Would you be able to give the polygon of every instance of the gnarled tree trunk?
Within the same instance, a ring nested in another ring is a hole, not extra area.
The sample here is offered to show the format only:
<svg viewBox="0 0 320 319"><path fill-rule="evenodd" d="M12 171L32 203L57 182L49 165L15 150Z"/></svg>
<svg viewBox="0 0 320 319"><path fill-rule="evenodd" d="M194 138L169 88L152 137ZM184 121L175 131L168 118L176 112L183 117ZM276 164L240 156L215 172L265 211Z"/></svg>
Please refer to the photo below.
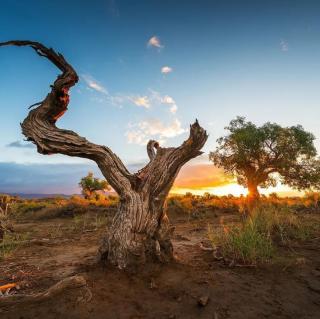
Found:
<svg viewBox="0 0 320 319"><path fill-rule="evenodd" d="M118 211L114 219L107 236L103 239L103 243L99 250L102 260L107 260L121 268L125 267L128 264L136 264L143 263L148 260L170 261L173 257L173 251L170 239L170 235L174 229L169 224L163 209L164 199L156 203L157 199L145 198L143 194L133 191L128 194L128 199L121 199Z"/></svg>
<svg viewBox="0 0 320 319"><path fill-rule="evenodd" d="M147 150L150 161L146 166L135 174L131 174L120 160L108 147L94 144L70 130L58 129L55 124L67 109L69 101L69 89L78 82L78 77L74 69L66 61L62 55L37 42L27 41L11 41L0 44L1 45L31 46L40 56L46 57L62 71L52 86L51 91L42 102L37 103L37 108L31 110L21 125L23 134L36 145L39 153L44 154L53 154L57 153L91 159L96 162L104 176L120 197L120 202L118 211L109 230L104 239L99 251L102 260L122 268L149 260L169 261L173 256L173 251L170 236L173 230L164 211L164 203L168 193L180 169L186 162L203 153L200 151L208 137L205 130L199 126L198 121L191 125L189 138L180 146L175 148L163 148L155 141L148 141Z"/></svg>

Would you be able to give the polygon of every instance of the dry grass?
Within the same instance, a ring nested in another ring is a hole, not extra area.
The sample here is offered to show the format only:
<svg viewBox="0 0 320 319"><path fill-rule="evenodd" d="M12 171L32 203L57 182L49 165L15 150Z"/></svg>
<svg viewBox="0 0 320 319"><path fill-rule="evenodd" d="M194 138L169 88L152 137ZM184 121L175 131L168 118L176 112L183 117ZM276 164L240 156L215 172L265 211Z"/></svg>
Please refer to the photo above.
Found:
<svg viewBox="0 0 320 319"><path fill-rule="evenodd" d="M4 235L3 239L0 243L0 260L4 259L12 254L17 248L21 246L23 242L27 241L26 240L29 236L29 234L19 234L6 232Z"/></svg>
<svg viewBox="0 0 320 319"><path fill-rule="evenodd" d="M248 218L238 223L234 223L229 225L225 225L222 220L220 229L214 230L209 227L208 235L213 247L224 259L247 265L256 265L260 263L265 263L269 261L275 256L278 244L283 244L290 245L292 241L307 240L313 236L315 230L312 224L307 223L293 211L285 207L281 207L270 205L262 205L254 210Z"/></svg>

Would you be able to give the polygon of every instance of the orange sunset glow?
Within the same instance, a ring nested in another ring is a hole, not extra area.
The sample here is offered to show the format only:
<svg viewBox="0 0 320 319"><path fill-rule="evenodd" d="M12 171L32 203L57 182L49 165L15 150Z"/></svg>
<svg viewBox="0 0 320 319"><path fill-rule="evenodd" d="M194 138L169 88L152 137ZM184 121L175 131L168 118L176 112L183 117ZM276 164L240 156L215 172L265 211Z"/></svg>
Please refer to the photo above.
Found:
<svg viewBox="0 0 320 319"><path fill-rule="evenodd" d="M172 194L184 195L185 193L190 192L196 195L202 195L207 192L214 195L222 196L230 194L234 196L247 195L248 191L246 188L238 184L235 179L226 175L223 170L216 167L210 163L203 163L199 164L188 165L182 168L170 192ZM281 196L300 196L304 194L287 186L279 184L275 187L270 187L266 189L260 188L261 194L267 195L274 192Z"/></svg>

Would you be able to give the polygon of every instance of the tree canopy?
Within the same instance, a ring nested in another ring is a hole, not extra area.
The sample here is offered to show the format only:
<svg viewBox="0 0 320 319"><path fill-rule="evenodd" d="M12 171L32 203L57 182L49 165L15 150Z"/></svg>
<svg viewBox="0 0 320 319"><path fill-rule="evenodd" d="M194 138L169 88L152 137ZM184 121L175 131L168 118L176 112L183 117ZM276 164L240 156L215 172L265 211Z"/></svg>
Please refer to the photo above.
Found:
<svg viewBox="0 0 320 319"><path fill-rule="evenodd" d="M92 172L89 172L87 176L84 177L80 180L79 185L81 187L83 196L87 199L91 199L95 196L97 191L102 191L109 190L110 188L108 182L105 180L97 178L94 177Z"/></svg>
<svg viewBox="0 0 320 319"><path fill-rule="evenodd" d="M228 135L221 137L217 140L218 145L215 151L210 153L210 158L216 166L223 168L226 172L236 177L239 184L248 188L250 196L259 196L257 188L258 186L262 187L275 186L278 181L299 190L311 188L319 188L320 182L320 162L317 158L317 153L314 143L315 138L313 134L308 132L300 125L287 127L283 127L275 123L268 122L259 127L243 117L236 117L225 129L230 132Z"/></svg>

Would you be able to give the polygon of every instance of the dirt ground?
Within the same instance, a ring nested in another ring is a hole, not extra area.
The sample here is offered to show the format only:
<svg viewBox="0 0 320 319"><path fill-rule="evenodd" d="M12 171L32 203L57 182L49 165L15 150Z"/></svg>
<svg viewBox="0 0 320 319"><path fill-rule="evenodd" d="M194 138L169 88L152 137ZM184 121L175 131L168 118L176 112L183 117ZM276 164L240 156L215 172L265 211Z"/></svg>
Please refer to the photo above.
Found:
<svg viewBox="0 0 320 319"><path fill-rule="evenodd" d="M232 215L219 213L197 220L190 220L183 216L170 216L175 228L174 246L177 259L176 263L165 265L148 265L130 273L109 268L104 268L96 262L97 249L103 233L103 226L96 230L74 227L72 218L66 218L16 223L15 228L17 232L29 232L28 243L17 249L11 256L0 262L0 284L11 282L21 282L19 294L34 294L45 290L62 279L75 275L81 275L87 280L87 287L66 290L61 294L40 303L15 304L0 308L0 318L18 318L22 319L47 318L137 318L208 318L212 319L235 318L320 318L320 259L319 238L289 248L281 248L280 257L271 264L256 268L236 267L231 268L214 259L212 252L200 248L201 244L208 247L207 232L207 224L218 225L222 215L225 220L236 218Z"/></svg>

